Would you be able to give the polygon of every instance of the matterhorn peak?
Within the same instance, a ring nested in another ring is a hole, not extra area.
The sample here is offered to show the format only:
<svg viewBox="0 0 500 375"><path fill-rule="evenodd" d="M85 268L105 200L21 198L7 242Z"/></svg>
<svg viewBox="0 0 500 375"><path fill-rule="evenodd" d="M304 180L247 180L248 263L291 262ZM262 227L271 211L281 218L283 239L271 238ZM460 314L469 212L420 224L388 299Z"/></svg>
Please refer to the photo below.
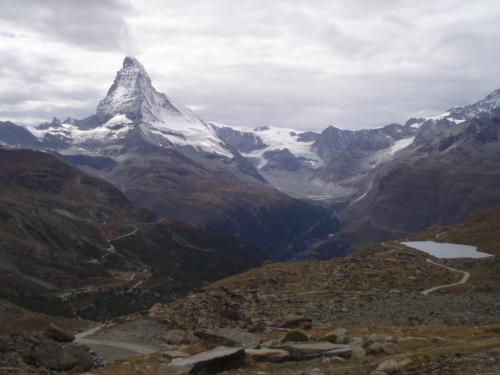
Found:
<svg viewBox="0 0 500 375"><path fill-rule="evenodd" d="M134 57L128 56L126 56L123 61L123 68L138 68L144 70L145 70L143 65Z"/></svg>
<svg viewBox="0 0 500 375"><path fill-rule="evenodd" d="M171 114L181 114L171 103L165 95L158 92L152 85L151 80L143 65L134 57L127 56L123 61L123 67L117 72L116 77L105 98L99 103L96 113L98 120L102 123L118 115L126 115L130 120L137 121L148 121L146 122L158 121L161 112L167 111Z"/></svg>

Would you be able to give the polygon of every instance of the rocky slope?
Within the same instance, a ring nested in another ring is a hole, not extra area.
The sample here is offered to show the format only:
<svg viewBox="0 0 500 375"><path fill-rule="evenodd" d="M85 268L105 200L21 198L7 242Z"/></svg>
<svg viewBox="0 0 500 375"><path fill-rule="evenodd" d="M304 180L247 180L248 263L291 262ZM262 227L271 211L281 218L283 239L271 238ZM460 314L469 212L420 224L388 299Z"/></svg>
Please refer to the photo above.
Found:
<svg viewBox="0 0 500 375"><path fill-rule="evenodd" d="M163 372L182 373L209 368L214 372L253 374L259 372L285 374L460 374L476 374L493 373L499 368L500 331L497 311L500 305L498 258L437 260L428 263L429 255L406 247L395 241L365 248L348 257L326 261L269 264L216 282L172 303L154 305L147 313L131 315L117 319L92 335L93 340L125 341L155 346L159 352L115 362L102 370L103 374L129 374L131 362L136 372L151 373ZM493 224L491 211L472 218L457 228L448 228L448 232L467 230L472 234L476 228ZM451 284L461 277L455 272L444 269L442 264L470 272L472 277L465 284L441 289L429 294L421 293L435 285ZM228 347L245 357L246 362L231 357ZM495 232L489 237L498 241L499 233Z"/></svg>
<svg viewBox="0 0 500 375"><path fill-rule="evenodd" d="M127 311L127 299L122 298L120 306L111 305L117 289L132 292L129 302L133 302L133 295L148 292L146 305L154 302L154 291L167 298L183 293L207 280L213 280L258 265L265 257L259 250L242 245L235 236L209 232L193 225L158 220L152 212L135 206L117 189L105 181L88 175L58 160L47 153L24 150L0 150L0 278L2 285L1 295L33 308L54 313L72 314L69 304L64 302L75 298L73 307L81 311L89 308L87 315L100 314L96 301L104 305L102 311L107 314L120 307L122 313ZM144 308L139 298L131 309Z"/></svg>

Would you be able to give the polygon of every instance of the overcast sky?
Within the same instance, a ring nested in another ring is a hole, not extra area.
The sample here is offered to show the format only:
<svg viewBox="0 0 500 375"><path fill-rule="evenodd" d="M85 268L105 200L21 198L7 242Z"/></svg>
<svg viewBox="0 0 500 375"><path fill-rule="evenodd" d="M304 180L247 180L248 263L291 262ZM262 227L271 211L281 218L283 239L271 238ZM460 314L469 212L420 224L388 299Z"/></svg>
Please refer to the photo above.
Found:
<svg viewBox="0 0 500 375"><path fill-rule="evenodd" d="M125 55L136 56L148 70L156 88L193 109L204 119L238 125L256 126L265 125L311 129L320 129L330 124L352 129L373 127L395 122L404 122L408 117L433 115L455 105L469 104L500 87L500 1L496 0L375 0L299 0L165 0L159 1L48 0L42 1L0 0L0 120L10 120L26 124L44 121L55 116L80 118L94 113L98 101L105 95Z"/></svg>

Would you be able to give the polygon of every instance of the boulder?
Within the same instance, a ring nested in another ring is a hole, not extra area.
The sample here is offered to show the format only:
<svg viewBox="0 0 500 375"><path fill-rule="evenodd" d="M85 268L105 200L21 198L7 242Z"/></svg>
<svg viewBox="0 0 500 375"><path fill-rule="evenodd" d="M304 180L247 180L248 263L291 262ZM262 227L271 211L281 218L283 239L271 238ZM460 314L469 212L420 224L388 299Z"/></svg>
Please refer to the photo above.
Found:
<svg viewBox="0 0 500 375"><path fill-rule="evenodd" d="M245 331L231 330L224 329L220 333L226 337L230 337L242 347L246 349L257 349L260 345L261 341L260 337L256 335Z"/></svg>
<svg viewBox="0 0 500 375"><path fill-rule="evenodd" d="M368 353L371 354L378 354L383 352L383 344L380 342L375 342L368 345L367 350Z"/></svg>
<svg viewBox="0 0 500 375"><path fill-rule="evenodd" d="M300 360L318 357L323 356L337 356L345 358L349 358L352 354L352 350L350 346L330 343L324 342L319 342L315 343L304 343L298 344L290 343L285 343L277 347L278 349L287 350L290 354L290 358L294 360Z"/></svg>
<svg viewBox="0 0 500 375"><path fill-rule="evenodd" d="M399 347L395 344L391 342L375 342L371 344L367 347L367 349L368 353L372 354L376 354L384 352L384 353L389 354L395 354L399 352Z"/></svg>
<svg viewBox="0 0 500 375"><path fill-rule="evenodd" d="M62 342L70 342L74 341L75 337L72 333L64 330L52 323L50 323L48 328L45 331L45 335L57 341Z"/></svg>
<svg viewBox="0 0 500 375"><path fill-rule="evenodd" d="M392 359L384 361L378 365L376 371L378 371L386 373L391 373L395 371L399 370L411 363L411 359L407 358L404 359L400 361L392 360Z"/></svg>
<svg viewBox="0 0 500 375"><path fill-rule="evenodd" d="M301 315L290 314L283 317L274 323L275 326L279 328L297 328L302 327L306 328L311 327L312 323L312 320Z"/></svg>
<svg viewBox="0 0 500 375"><path fill-rule="evenodd" d="M185 331L176 329L165 331L160 337L166 344L173 345L180 345L186 343L186 339L187 335Z"/></svg>
<svg viewBox="0 0 500 375"><path fill-rule="evenodd" d="M389 360L383 361L383 362L379 364L376 370L376 371L387 372L385 373L390 372L388 373L395 371L399 369L399 365L397 361L391 359Z"/></svg>
<svg viewBox="0 0 500 375"><path fill-rule="evenodd" d="M338 328L334 330L329 332L322 337L321 340L326 341L327 341L338 344L344 344L348 343L347 330L343 328Z"/></svg>
<svg viewBox="0 0 500 375"><path fill-rule="evenodd" d="M172 375L191 374L213 374L227 370L233 369L242 366L245 362L246 357L245 350L241 348L233 348L222 346L185 358L174 358L167 367L167 373Z"/></svg>
<svg viewBox="0 0 500 375"><path fill-rule="evenodd" d="M352 357L359 360L362 360L366 358L366 350L364 349L360 346L355 346L353 347L352 348Z"/></svg>
<svg viewBox="0 0 500 375"><path fill-rule="evenodd" d="M389 342L394 340L393 337L393 336L375 333L373 334L372 334L367 337L367 343L380 342Z"/></svg>
<svg viewBox="0 0 500 375"><path fill-rule="evenodd" d="M263 348L261 349L246 349L245 352L248 358L255 362L281 362L286 360L289 358L289 354L286 350L278 349Z"/></svg>
<svg viewBox="0 0 500 375"><path fill-rule="evenodd" d="M394 343L390 342L386 342L382 344L382 350L387 354L391 354L389 355L395 354L400 352L399 347Z"/></svg>
<svg viewBox="0 0 500 375"><path fill-rule="evenodd" d="M199 329L194 332L194 335L198 338L209 348L214 348L219 346L234 347L240 347L239 343L231 338L218 334L214 331L206 329Z"/></svg>
<svg viewBox="0 0 500 375"><path fill-rule="evenodd" d="M348 340L348 344L353 347L360 346L358 347L363 347L364 345L364 341L362 337L354 336L355 337L350 337Z"/></svg>
<svg viewBox="0 0 500 375"><path fill-rule="evenodd" d="M233 347L252 348L258 348L261 340L257 335L236 329L224 329L216 331L204 329L201 329L194 332L194 335L203 341L204 345L210 348L221 346Z"/></svg>
<svg viewBox="0 0 500 375"><path fill-rule="evenodd" d="M65 371L76 369L83 371L89 370L94 363L87 347L81 345L69 344L63 345L51 342L37 347L33 351L32 356L35 362L38 367L43 367L54 370Z"/></svg>

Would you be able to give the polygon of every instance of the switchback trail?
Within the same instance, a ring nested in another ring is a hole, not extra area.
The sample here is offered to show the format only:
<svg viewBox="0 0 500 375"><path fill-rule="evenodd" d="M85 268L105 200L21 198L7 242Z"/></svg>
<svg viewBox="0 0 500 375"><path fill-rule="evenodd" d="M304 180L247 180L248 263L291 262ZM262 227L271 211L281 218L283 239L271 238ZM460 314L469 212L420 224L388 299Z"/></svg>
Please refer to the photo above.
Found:
<svg viewBox="0 0 500 375"><path fill-rule="evenodd" d="M437 290L441 289L455 286L459 285L464 284L467 282L470 277L470 273L465 271L463 271L437 263L430 259L427 259L427 262L438 266L446 269L453 272L462 273L463 275L462 279L459 281L451 284L447 284L436 286L421 292L422 295L427 295Z"/></svg>

